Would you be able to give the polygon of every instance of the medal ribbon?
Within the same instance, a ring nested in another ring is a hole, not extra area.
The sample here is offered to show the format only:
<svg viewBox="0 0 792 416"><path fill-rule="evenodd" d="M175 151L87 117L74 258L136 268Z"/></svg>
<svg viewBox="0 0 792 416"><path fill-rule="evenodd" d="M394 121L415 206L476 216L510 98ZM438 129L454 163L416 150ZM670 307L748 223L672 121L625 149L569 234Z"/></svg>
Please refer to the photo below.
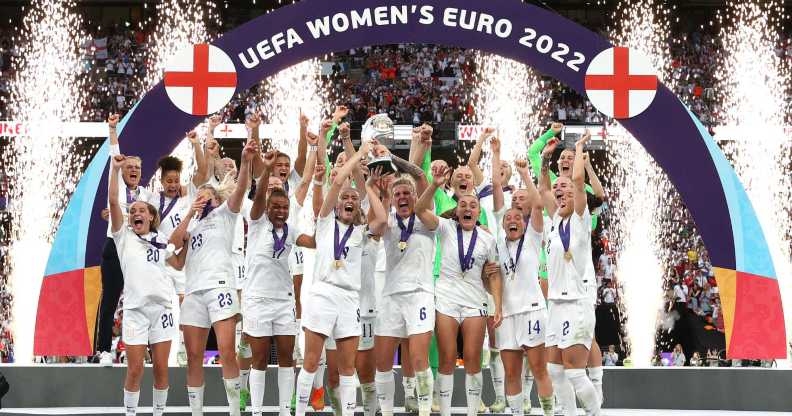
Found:
<svg viewBox="0 0 792 416"><path fill-rule="evenodd" d="M137 234L135 234L139 239L145 242L158 249L162 249L163 250L167 248L167 244L158 242L156 240L158 234L155 233L151 240L148 240L144 238Z"/></svg>
<svg viewBox="0 0 792 416"><path fill-rule="evenodd" d="M199 220L201 220L205 218L208 214L216 208L211 205L211 201L208 201L204 208L203 209L199 218Z"/></svg>
<svg viewBox="0 0 792 416"><path fill-rule="evenodd" d="M564 221L562 217L559 224L559 236L561 240L565 253L569 252L570 240L570 219L567 220L566 227L564 227Z"/></svg>
<svg viewBox="0 0 792 416"><path fill-rule="evenodd" d="M414 212L409 218L408 225L405 227L401 217L398 215L396 215L397 223L401 231L400 238L400 242L405 242L405 244L413 232L414 228L415 221L416 215Z"/></svg>
<svg viewBox="0 0 792 416"><path fill-rule="evenodd" d="M340 233L337 219L335 223L334 236L334 260L340 260L343 253L344 248L353 231L354 225L350 224L345 232L343 238L339 241L339 237Z"/></svg>
<svg viewBox="0 0 792 416"><path fill-rule="evenodd" d="M136 200L136 195L133 191L128 188L130 187L126 187L126 200L127 204L131 204L135 202Z"/></svg>
<svg viewBox="0 0 792 416"><path fill-rule="evenodd" d="M523 233L523 235L519 241L515 258L513 260L510 255L511 266L511 270L512 274L516 274L516 268L520 258L524 242L525 236ZM507 243L508 245L508 241L507 239Z"/></svg>
<svg viewBox="0 0 792 416"><path fill-rule="evenodd" d="M276 233L276 229L273 227L272 231L273 241L274 239L273 252L277 253L284 249L286 240L288 235L288 225L284 223L283 228L283 236L279 239Z"/></svg>
<svg viewBox="0 0 792 416"><path fill-rule="evenodd" d="M474 250L477 240L477 229L473 228L471 239L466 254L464 250L463 239L463 231L460 224L457 223L458 254L461 267L463 273L472 268L473 258L473 254Z"/></svg>
<svg viewBox="0 0 792 416"><path fill-rule="evenodd" d="M165 197L164 192L160 192L160 202L159 207L160 219L162 220L167 217L169 213L173 208L177 202L179 198L178 194L175 198L173 198L167 207L164 207Z"/></svg>

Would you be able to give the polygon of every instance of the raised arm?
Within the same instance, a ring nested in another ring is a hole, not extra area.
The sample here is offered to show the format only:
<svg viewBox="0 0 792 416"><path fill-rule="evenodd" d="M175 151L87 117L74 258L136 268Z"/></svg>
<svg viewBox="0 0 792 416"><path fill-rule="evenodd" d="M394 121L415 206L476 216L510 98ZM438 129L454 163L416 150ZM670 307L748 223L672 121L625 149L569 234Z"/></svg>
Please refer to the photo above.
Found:
<svg viewBox="0 0 792 416"><path fill-rule="evenodd" d="M295 197L299 205L303 206L314 172L314 168L318 159L317 156L318 145L319 140L317 135L306 131L306 141L310 148L307 155L307 160L305 161L301 175L301 180L295 192Z"/></svg>
<svg viewBox="0 0 792 416"><path fill-rule="evenodd" d="M323 162L326 166L326 170L325 174L328 175L332 166L329 160L327 152L327 147L329 144L329 140L323 140L330 135L333 124L332 120L327 119L323 121L320 126L320 143L318 143L317 156L318 160Z"/></svg>
<svg viewBox="0 0 792 416"><path fill-rule="evenodd" d="M593 193L599 200L604 200L605 195L604 188L601 183L594 169L587 151L584 155L584 160L585 170L589 178L589 179Z"/></svg>
<svg viewBox="0 0 792 416"><path fill-rule="evenodd" d="M313 166L313 164L307 162L307 150L308 144L307 137L309 120L300 109L299 118L299 138L297 150L297 155L294 166L295 171L304 176L306 164Z"/></svg>
<svg viewBox="0 0 792 416"><path fill-rule="evenodd" d="M581 216L586 208L587 203L585 185L585 177L584 146L590 139L591 135L587 130L580 139L575 144L576 151L573 165L572 180L575 186L574 193L574 204L575 212Z"/></svg>
<svg viewBox="0 0 792 416"><path fill-rule="evenodd" d="M551 123L551 128L547 130L544 134L532 142L528 150L528 157L534 176L540 176L541 164L542 159L541 155L545 147L551 139L552 139L563 130L563 124L558 122ZM551 180L556 179L551 176ZM551 171L550 175L554 175Z"/></svg>
<svg viewBox="0 0 792 416"><path fill-rule="evenodd" d="M344 165L338 172L327 194L324 199L319 215L322 218L330 214L334 208L340 192L347 178L351 175L354 170L359 170L359 163L354 163L354 161L359 161L362 156L367 154L370 146L370 142L364 142L360 147L357 153L354 154L352 159L347 161Z"/></svg>
<svg viewBox="0 0 792 416"><path fill-rule="evenodd" d="M495 212L500 211L504 205L504 199L502 179L499 173L500 168L500 140L496 137L491 138L492 164L492 183L493 207Z"/></svg>
<svg viewBox="0 0 792 416"><path fill-rule="evenodd" d="M271 150L262 158L263 166L262 164L263 171L258 181L250 213L250 218L253 220L258 220L266 210L267 202L267 191L272 165L277 155L277 151Z"/></svg>
<svg viewBox="0 0 792 416"><path fill-rule="evenodd" d="M341 137L347 159L347 163L353 163L359 167L361 157L366 155L365 153L362 155L355 158L355 150L351 140L350 127L348 123L342 123L338 128L340 138ZM365 185L365 178L362 171L358 168L353 170L351 174L356 188L362 190Z"/></svg>
<svg viewBox="0 0 792 416"><path fill-rule="evenodd" d="M551 218L554 214L557 208L554 196L552 192L549 173L550 155L553 152L544 152L541 161L541 170L539 182L539 190L544 207Z"/></svg>
<svg viewBox="0 0 792 416"><path fill-rule="evenodd" d="M194 154L194 158L196 166L196 170L192 178L192 183L196 188L204 184L208 179L208 162L205 156L203 146L201 143L196 131L193 130L187 133L186 137L192 145ZM209 129L211 129L211 121L210 125Z"/></svg>
<svg viewBox="0 0 792 416"><path fill-rule="evenodd" d="M476 143L469 156L467 165L471 170L473 174L475 187L479 185L483 182L484 176L479 166L480 159L483 145L486 139L494 133L494 128L488 127L482 131L477 140Z"/></svg>
<svg viewBox="0 0 792 416"><path fill-rule="evenodd" d="M111 151L111 155L115 155L120 153L112 153L114 149L118 151L119 147L118 135L117 132L117 125L120 118L118 114L110 114L108 117L108 136L110 141Z"/></svg>
<svg viewBox="0 0 792 416"><path fill-rule="evenodd" d="M387 214L381 199L383 197L381 188L382 176L381 177L382 168L380 166L371 173L370 179L366 183L366 190L370 206L367 217L370 234L380 236L384 233L387 222Z"/></svg>
<svg viewBox="0 0 792 416"><path fill-rule="evenodd" d="M250 186L250 178L252 165L252 161L259 152L258 144L254 141L248 141L243 150L240 165L238 179L236 187L227 202L229 210L234 213L240 212L243 200Z"/></svg>
<svg viewBox="0 0 792 416"><path fill-rule="evenodd" d="M109 175L108 196L109 208L110 212L111 232L116 233L123 227L124 217L119 201L119 173L126 159L124 155L116 155L111 158L111 171Z"/></svg>
<svg viewBox="0 0 792 416"><path fill-rule="evenodd" d="M314 170L312 182L313 191L312 196L312 206L313 218L317 218L324 202L324 183L326 175L325 163L318 159L314 167Z"/></svg>
<svg viewBox="0 0 792 416"><path fill-rule="evenodd" d="M429 230L435 230L439 225L439 218L433 213L433 205L435 192L443 187L449 178L452 171L450 168L446 167L440 174L434 177L432 182L420 196L415 207L415 214Z"/></svg>
<svg viewBox="0 0 792 416"><path fill-rule="evenodd" d="M420 133L421 127L415 127L412 129L411 136L410 147L409 151L408 160L412 163L419 165L421 160L416 156L419 147L422 147L420 141Z"/></svg>
<svg viewBox="0 0 792 416"><path fill-rule="evenodd" d="M423 124L418 132L419 145L415 147L414 152L411 151L410 162L422 168L422 169L426 175L429 182L431 181L430 173L431 167L431 153L433 129L429 124Z"/></svg>
<svg viewBox="0 0 792 416"><path fill-rule="evenodd" d="M530 225L539 233L543 232L544 222L542 214L542 210L544 207L543 200L532 180L530 176L527 160L516 160L515 165L526 187L528 194L528 198L530 202L531 211L530 218Z"/></svg>
<svg viewBox="0 0 792 416"><path fill-rule="evenodd" d="M418 195L422 194L424 190L428 187L428 182L426 176L421 168L401 158L394 154L391 154L393 164L402 172L406 173L412 177L416 184L416 191Z"/></svg>
<svg viewBox="0 0 792 416"><path fill-rule="evenodd" d="M248 142L253 141L255 142L259 149L261 149L260 132L261 117L256 113L252 113L246 120L246 126L248 133ZM252 177L255 178L259 177L262 173L264 168L262 158L260 152L257 152L254 156L251 162L252 168Z"/></svg>

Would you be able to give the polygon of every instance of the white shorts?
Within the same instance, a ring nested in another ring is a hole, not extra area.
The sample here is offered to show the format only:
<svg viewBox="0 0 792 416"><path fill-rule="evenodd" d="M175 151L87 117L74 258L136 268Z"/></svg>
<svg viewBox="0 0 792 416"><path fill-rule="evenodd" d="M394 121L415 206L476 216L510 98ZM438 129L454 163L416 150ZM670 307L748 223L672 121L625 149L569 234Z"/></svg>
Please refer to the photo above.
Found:
<svg viewBox="0 0 792 416"><path fill-rule="evenodd" d="M496 330L496 345L498 350L520 350L524 347L535 347L544 344L547 327L547 309L543 308L538 310L525 312L512 315L503 318L501 325Z"/></svg>
<svg viewBox="0 0 792 416"><path fill-rule="evenodd" d="M155 304L151 304L133 309L127 309L123 311L122 330L122 339L126 345L151 345L167 341L171 341L177 333L177 324L174 320L173 314L171 308L167 306Z"/></svg>
<svg viewBox="0 0 792 416"><path fill-rule="evenodd" d="M587 295L588 299L593 307L596 307L597 301L597 287L593 286L590 286L586 288L587 292Z"/></svg>
<svg viewBox="0 0 792 416"><path fill-rule="evenodd" d="M184 270L180 271L175 269L168 265L166 265L165 270L166 275L173 281L174 289L177 295L184 295L185 291L186 276Z"/></svg>
<svg viewBox="0 0 792 416"><path fill-rule="evenodd" d="M374 345L374 339L373 332L376 328L375 317L360 317L360 323L362 334L359 338L358 351L368 351L373 349ZM329 337L325 339L325 350L336 350L337 348L336 340Z"/></svg>
<svg viewBox="0 0 792 416"><path fill-rule="evenodd" d="M595 319L594 310L589 298L587 297L578 300L562 301L549 301L548 310L548 328L545 342L546 346L556 346L561 349L565 349L578 344L583 345L586 349L590 348L594 337Z"/></svg>
<svg viewBox="0 0 792 416"><path fill-rule="evenodd" d="M379 336L402 338L433 331L435 324L435 300L433 294L425 291L414 291L388 295L381 298L378 307L379 312L376 317L375 334Z"/></svg>
<svg viewBox="0 0 792 416"><path fill-rule="evenodd" d="M292 276L299 275L303 275L304 261L304 254L302 248L295 245L291 248L291 253L289 257L289 266L290 272Z"/></svg>
<svg viewBox="0 0 792 416"><path fill-rule="evenodd" d="M242 304L243 326L243 332L254 337L266 337L282 335L288 335L292 336L297 335L298 331L295 303L293 299L277 299L258 297L248 297L243 295Z"/></svg>
<svg viewBox="0 0 792 416"><path fill-rule="evenodd" d="M234 279L235 289L242 289L244 283L246 279L245 272L245 258L244 254L240 253L232 253L231 260L233 268Z"/></svg>
<svg viewBox="0 0 792 416"><path fill-rule="evenodd" d="M453 318L460 324L467 318L480 317L488 317L488 312L486 306L482 306L481 308L473 308L442 300L441 298L437 297L435 301L435 306L436 312Z"/></svg>
<svg viewBox="0 0 792 416"><path fill-rule="evenodd" d="M331 285L319 282L314 284L310 292L302 302L302 316L301 321L303 328L307 329L334 339L341 339L361 335L361 328L358 321L357 311L359 304L359 298L355 292L344 290Z"/></svg>
<svg viewBox="0 0 792 416"><path fill-rule="evenodd" d="M186 295L181 306L181 324L186 325L204 328L210 328L213 323L237 316L240 312L240 308L238 299L237 290L230 288L215 288L196 291Z"/></svg>

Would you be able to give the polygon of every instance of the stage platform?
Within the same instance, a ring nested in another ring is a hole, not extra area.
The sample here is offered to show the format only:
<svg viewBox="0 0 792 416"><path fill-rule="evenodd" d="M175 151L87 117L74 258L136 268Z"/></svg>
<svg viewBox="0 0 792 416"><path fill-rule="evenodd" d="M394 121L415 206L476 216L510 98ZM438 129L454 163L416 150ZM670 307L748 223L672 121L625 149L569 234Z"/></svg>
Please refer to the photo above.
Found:
<svg viewBox="0 0 792 416"><path fill-rule="evenodd" d="M743 411L757 416L761 412L792 412L792 370L753 368L652 368L642 369L615 367L605 367L604 387L606 415L683 415L726 414L722 411ZM2 414L43 414L82 415L122 413L122 386L126 370L124 366L102 367L95 365L40 365L36 366L0 366L0 370L11 385L10 391L2 400ZM169 414L179 414L180 408L187 412L187 396L185 386L186 369L175 367L170 369ZM220 368L216 366L208 366L205 370L206 380L205 405L221 412L226 402L225 392L222 386ZM277 397L277 369L271 368L267 373L265 405L272 406L274 414ZM466 400L463 369L457 369L453 405L463 413ZM151 405L151 369L147 367L141 390L140 403L144 408ZM486 368L483 402L492 403L494 396ZM400 369L396 368L396 407L401 406L403 399L401 384ZM534 387L533 404L538 404ZM691 413L692 409L711 412ZM684 410L672 413L666 410Z"/></svg>

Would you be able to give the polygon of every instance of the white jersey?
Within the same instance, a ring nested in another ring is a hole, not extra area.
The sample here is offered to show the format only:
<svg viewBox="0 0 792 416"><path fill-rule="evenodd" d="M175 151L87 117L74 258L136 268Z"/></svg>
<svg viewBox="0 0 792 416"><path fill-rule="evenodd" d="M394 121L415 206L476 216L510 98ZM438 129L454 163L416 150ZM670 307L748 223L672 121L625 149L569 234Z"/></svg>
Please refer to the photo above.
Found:
<svg viewBox="0 0 792 416"><path fill-rule="evenodd" d="M289 269L289 258L298 236L298 232L292 221L288 221L285 229L274 230L275 235L280 239L286 234L283 248L275 251L275 238L273 234L273 226L264 212L258 220L250 220L248 231L248 249L246 255L246 279L243 288L244 297L251 296L278 299L294 299L294 288L292 279Z"/></svg>
<svg viewBox="0 0 792 416"><path fill-rule="evenodd" d="M362 252L361 269L361 280L359 316L364 317L372 317L376 316L377 310L375 272L381 245L380 241L375 240L369 236L365 244Z"/></svg>
<svg viewBox="0 0 792 416"><path fill-rule="evenodd" d="M497 241L501 267L503 286L503 317L546 308L546 303L538 280L539 262L539 255L541 251L542 233L537 232L529 223L522 239L522 248L519 241L507 241L505 231L502 226L502 219L507 209L503 209L496 214L498 235ZM519 258L516 262L518 248L520 248Z"/></svg>
<svg viewBox="0 0 792 416"><path fill-rule="evenodd" d="M118 170L117 176L119 203L123 216L123 222L125 225L128 221L128 214L129 206L134 202L139 201L150 202L152 195L150 191L144 187L140 186L133 190L129 189L123 179L122 170ZM111 145L109 154L110 154L111 164L113 157L120 154L120 149L118 145ZM111 221L108 218L108 223L106 236L109 238L113 237ZM111 165L109 174L112 174L112 165Z"/></svg>
<svg viewBox="0 0 792 416"><path fill-rule="evenodd" d="M163 192L152 195L151 199L148 202L158 209L160 220L158 231L163 239L167 241L171 236L173 232L185 218L191 206L192 200L189 196L187 197L181 196L174 199L166 197Z"/></svg>
<svg viewBox="0 0 792 416"><path fill-rule="evenodd" d="M415 216L412 234L408 237L406 249L402 251L399 246L401 234L396 212L389 214L388 224L383 237L386 256L386 278L382 296L419 290L432 293L434 284L433 271L433 263L435 256L435 231L429 229ZM406 229L409 225L409 218L401 220Z"/></svg>
<svg viewBox="0 0 792 416"><path fill-rule="evenodd" d="M185 293L189 294L195 291L216 288L234 288L234 277L231 259L232 254L231 249L234 225L240 213L231 213L226 201L218 207L214 209L204 218L190 223L189 239L186 243L187 254L185 266L186 276L186 284Z"/></svg>
<svg viewBox="0 0 792 416"><path fill-rule="evenodd" d="M443 255L440 270L440 275L437 281L435 291L437 298L449 302L471 308L480 309L486 309L487 295L482 278L482 270L486 261L498 263L498 258L495 239L490 233L479 227L476 228L477 239L472 256L472 267L463 273L458 252L458 222L440 217L437 231L438 239ZM467 253L474 231L461 231L463 244L463 254Z"/></svg>
<svg viewBox="0 0 792 416"><path fill-rule="evenodd" d="M166 245L168 241L155 233L150 233L140 236L134 233L130 227L124 225L119 231L113 234L124 279L124 286L123 293L124 299L123 306L125 310L133 309L152 304L170 306L173 289L169 279L165 272L167 252L164 248L160 248L151 243Z"/></svg>
<svg viewBox="0 0 792 416"><path fill-rule="evenodd" d="M352 225L348 226L336 220L334 212L330 212L327 216L319 218L316 225L316 250L313 283L322 282L353 292L356 298L361 287L361 265L362 253L367 236L362 225ZM337 226L339 243L350 226L354 228L342 251L338 268L337 269L334 254L334 235Z"/></svg>
<svg viewBox="0 0 792 416"><path fill-rule="evenodd" d="M548 294L548 300L575 300L585 298L588 284L586 280L586 263L592 264L590 223L591 219L587 206L581 216L573 212L563 223L566 228L568 224L570 234L569 249L571 257L568 261L565 257L565 250L559 235L559 229L562 220L556 211L552 220L552 224L546 243L548 278L549 283Z"/></svg>

